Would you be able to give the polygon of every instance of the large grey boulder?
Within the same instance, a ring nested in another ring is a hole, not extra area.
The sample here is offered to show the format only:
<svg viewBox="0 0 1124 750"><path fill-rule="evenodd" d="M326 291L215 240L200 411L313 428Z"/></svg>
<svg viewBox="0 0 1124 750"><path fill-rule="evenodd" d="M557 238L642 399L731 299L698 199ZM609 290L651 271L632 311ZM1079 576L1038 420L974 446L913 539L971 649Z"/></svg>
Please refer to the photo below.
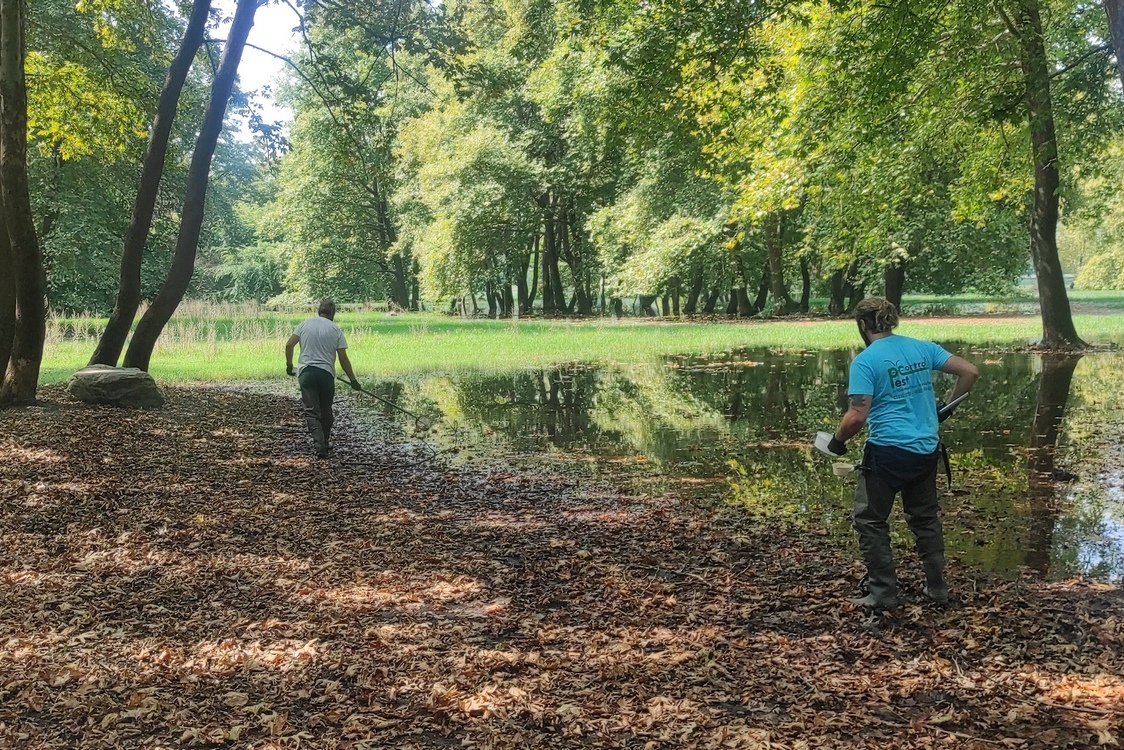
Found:
<svg viewBox="0 0 1124 750"><path fill-rule="evenodd" d="M75 398L86 403L111 405L127 407L152 408L163 406L165 402L164 397L150 374L137 368L118 368L105 365L91 365L73 374L67 384L68 391Z"/></svg>

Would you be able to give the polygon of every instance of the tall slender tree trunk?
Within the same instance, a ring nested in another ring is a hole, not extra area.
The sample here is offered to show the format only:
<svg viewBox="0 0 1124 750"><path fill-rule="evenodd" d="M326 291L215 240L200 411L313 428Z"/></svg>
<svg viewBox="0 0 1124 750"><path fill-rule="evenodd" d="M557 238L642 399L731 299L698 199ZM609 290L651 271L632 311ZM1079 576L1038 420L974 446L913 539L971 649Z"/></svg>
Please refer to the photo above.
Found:
<svg viewBox="0 0 1124 750"><path fill-rule="evenodd" d="M11 250L10 254L15 290L15 321L9 360L0 397L0 403L31 403L35 400L46 332L46 288L43 257L36 233L31 204L27 164L27 94L25 74L26 50L24 36L26 6L22 0L0 0L0 201Z"/></svg>
<svg viewBox="0 0 1124 750"><path fill-rule="evenodd" d="M1043 329L1042 347L1050 349L1072 349L1085 347L1075 329L1058 252L1056 234L1059 211L1059 187L1058 150L1050 84L1050 69L1043 34L1039 0L1016 0L1016 13L1012 30L1019 42L1034 166L1034 195L1030 223L1031 254L1037 280Z"/></svg>
<svg viewBox="0 0 1124 750"><path fill-rule="evenodd" d="M811 280L811 274L808 262L806 257L802 256L800 259L800 268L802 284L802 290L799 305L801 312L808 313L810 308Z"/></svg>
<svg viewBox="0 0 1124 750"><path fill-rule="evenodd" d="M557 215L557 200L552 198L549 219L552 235L551 272L550 276L555 304L556 311L565 312L570 312L572 305L567 302L565 288L560 274L561 262L561 252L566 239L566 230L564 220L560 220Z"/></svg>
<svg viewBox="0 0 1124 750"><path fill-rule="evenodd" d="M211 0L194 0L187 28L178 50L170 66L161 92L146 151L132 214L123 247L117 298L108 322L90 359L90 364L116 365L119 359L141 299L141 275L143 256L152 221L172 128L182 90L192 63L204 39Z"/></svg>
<svg viewBox="0 0 1124 750"><path fill-rule="evenodd" d="M410 281L411 295L410 310L416 312L421 308L420 295L420 285L419 280L420 270L418 261L411 252L410 275Z"/></svg>
<svg viewBox="0 0 1124 750"><path fill-rule="evenodd" d="M211 164L235 81L237 71L260 0L238 0L234 17L211 90L211 94L189 168L180 228L171 268L161 290L140 321L125 356L125 366L148 370L154 346L164 327L180 303L192 277L203 218Z"/></svg>
<svg viewBox="0 0 1124 750"><path fill-rule="evenodd" d="M1104 6L1108 17L1110 34L1116 60L1118 73L1124 86L1124 0L1105 0Z"/></svg>
<svg viewBox="0 0 1124 750"><path fill-rule="evenodd" d="M516 275L517 309L519 315L525 315L529 313L529 294L527 276L531 259L530 253L522 257L523 258L519 265L518 271Z"/></svg>
<svg viewBox="0 0 1124 750"><path fill-rule="evenodd" d="M537 235L533 238L532 249L532 257L530 262L530 266L532 270L532 280L528 288L527 303L525 313L529 315L533 313L535 299L538 293L540 249L541 235Z"/></svg>
<svg viewBox="0 0 1124 750"><path fill-rule="evenodd" d="M553 313L562 302L561 298L555 299L555 286L551 276L557 269L555 234L555 227L548 198L545 204L546 208L544 212L544 229L542 243L542 281L543 313Z"/></svg>
<svg viewBox="0 0 1124 750"><path fill-rule="evenodd" d="M2 391L6 372L14 341L16 321L16 286L11 244L6 228L3 223L3 211L0 207L0 391Z"/></svg>

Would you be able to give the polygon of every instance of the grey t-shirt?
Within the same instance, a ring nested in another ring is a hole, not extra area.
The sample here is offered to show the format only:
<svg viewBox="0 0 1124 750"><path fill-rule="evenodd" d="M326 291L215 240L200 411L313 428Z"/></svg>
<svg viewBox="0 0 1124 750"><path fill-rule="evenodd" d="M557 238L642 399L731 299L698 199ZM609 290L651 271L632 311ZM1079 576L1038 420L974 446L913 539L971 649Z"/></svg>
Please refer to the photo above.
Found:
<svg viewBox="0 0 1124 750"><path fill-rule="evenodd" d="M337 350L347 348L346 339L342 331L334 322L323 317L318 316L302 321L293 332L299 339L300 352L298 362L298 374L308 367L317 367L335 375L335 365Z"/></svg>

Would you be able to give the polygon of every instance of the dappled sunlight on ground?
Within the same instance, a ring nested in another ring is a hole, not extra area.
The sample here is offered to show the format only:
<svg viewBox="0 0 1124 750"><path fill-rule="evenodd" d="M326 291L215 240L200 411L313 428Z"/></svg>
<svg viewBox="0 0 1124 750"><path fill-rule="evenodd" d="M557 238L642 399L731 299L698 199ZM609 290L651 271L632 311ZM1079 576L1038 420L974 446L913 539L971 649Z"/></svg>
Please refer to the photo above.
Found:
<svg viewBox="0 0 1124 750"><path fill-rule="evenodd" d="M57 463L64 460L63 456L54 450L48 449L31 449L8 444L0 446L0 459L4 459L5 463L9 461L13 462L42 463Z"/></svg>
<svg viewBox="0 0 1124 750"><path fill-rule="evenodd" d="M452 580L422 581L406 581L396 574L388 573L375 577L383 580L374 585L360 584L341 586L318 586L298 585L291 595L296 599L307 604L347 609L366 610L393 607L409 610L439 604L443 605L475 597L481 590L480 583L468 578L458 577Z"/></svg>

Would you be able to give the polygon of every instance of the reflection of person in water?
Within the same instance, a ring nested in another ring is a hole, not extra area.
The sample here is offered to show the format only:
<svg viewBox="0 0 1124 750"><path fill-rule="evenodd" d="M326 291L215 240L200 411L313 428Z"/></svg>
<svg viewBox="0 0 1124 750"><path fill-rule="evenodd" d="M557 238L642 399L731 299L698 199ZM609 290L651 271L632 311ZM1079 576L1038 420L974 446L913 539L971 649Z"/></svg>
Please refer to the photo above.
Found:
<svg viewBox="0 0 1124 750"><path fill-rule="evenodd" d="M976 366L934 344L892 333L899 321L896 307L882 298L862 300L855 312L859 332L868 347L852 361L848 391L851 404L830 444L830 451L840 456L847 452L846 443L869 422L870 428L855 492L853 521L867 570L866 580L869 593L852 603L874 609L887 609L897 605L897 579L889 536L888 520L896 495L900 493L907 522L916 539L916 546L926 576L925 594L938 603L947 602L943 530L940 522L936 481L939 449L938 425L952 410L940 411L933 392L932 371L941 371L958 377L949 403L970 391L979 376Z"/></svg>

